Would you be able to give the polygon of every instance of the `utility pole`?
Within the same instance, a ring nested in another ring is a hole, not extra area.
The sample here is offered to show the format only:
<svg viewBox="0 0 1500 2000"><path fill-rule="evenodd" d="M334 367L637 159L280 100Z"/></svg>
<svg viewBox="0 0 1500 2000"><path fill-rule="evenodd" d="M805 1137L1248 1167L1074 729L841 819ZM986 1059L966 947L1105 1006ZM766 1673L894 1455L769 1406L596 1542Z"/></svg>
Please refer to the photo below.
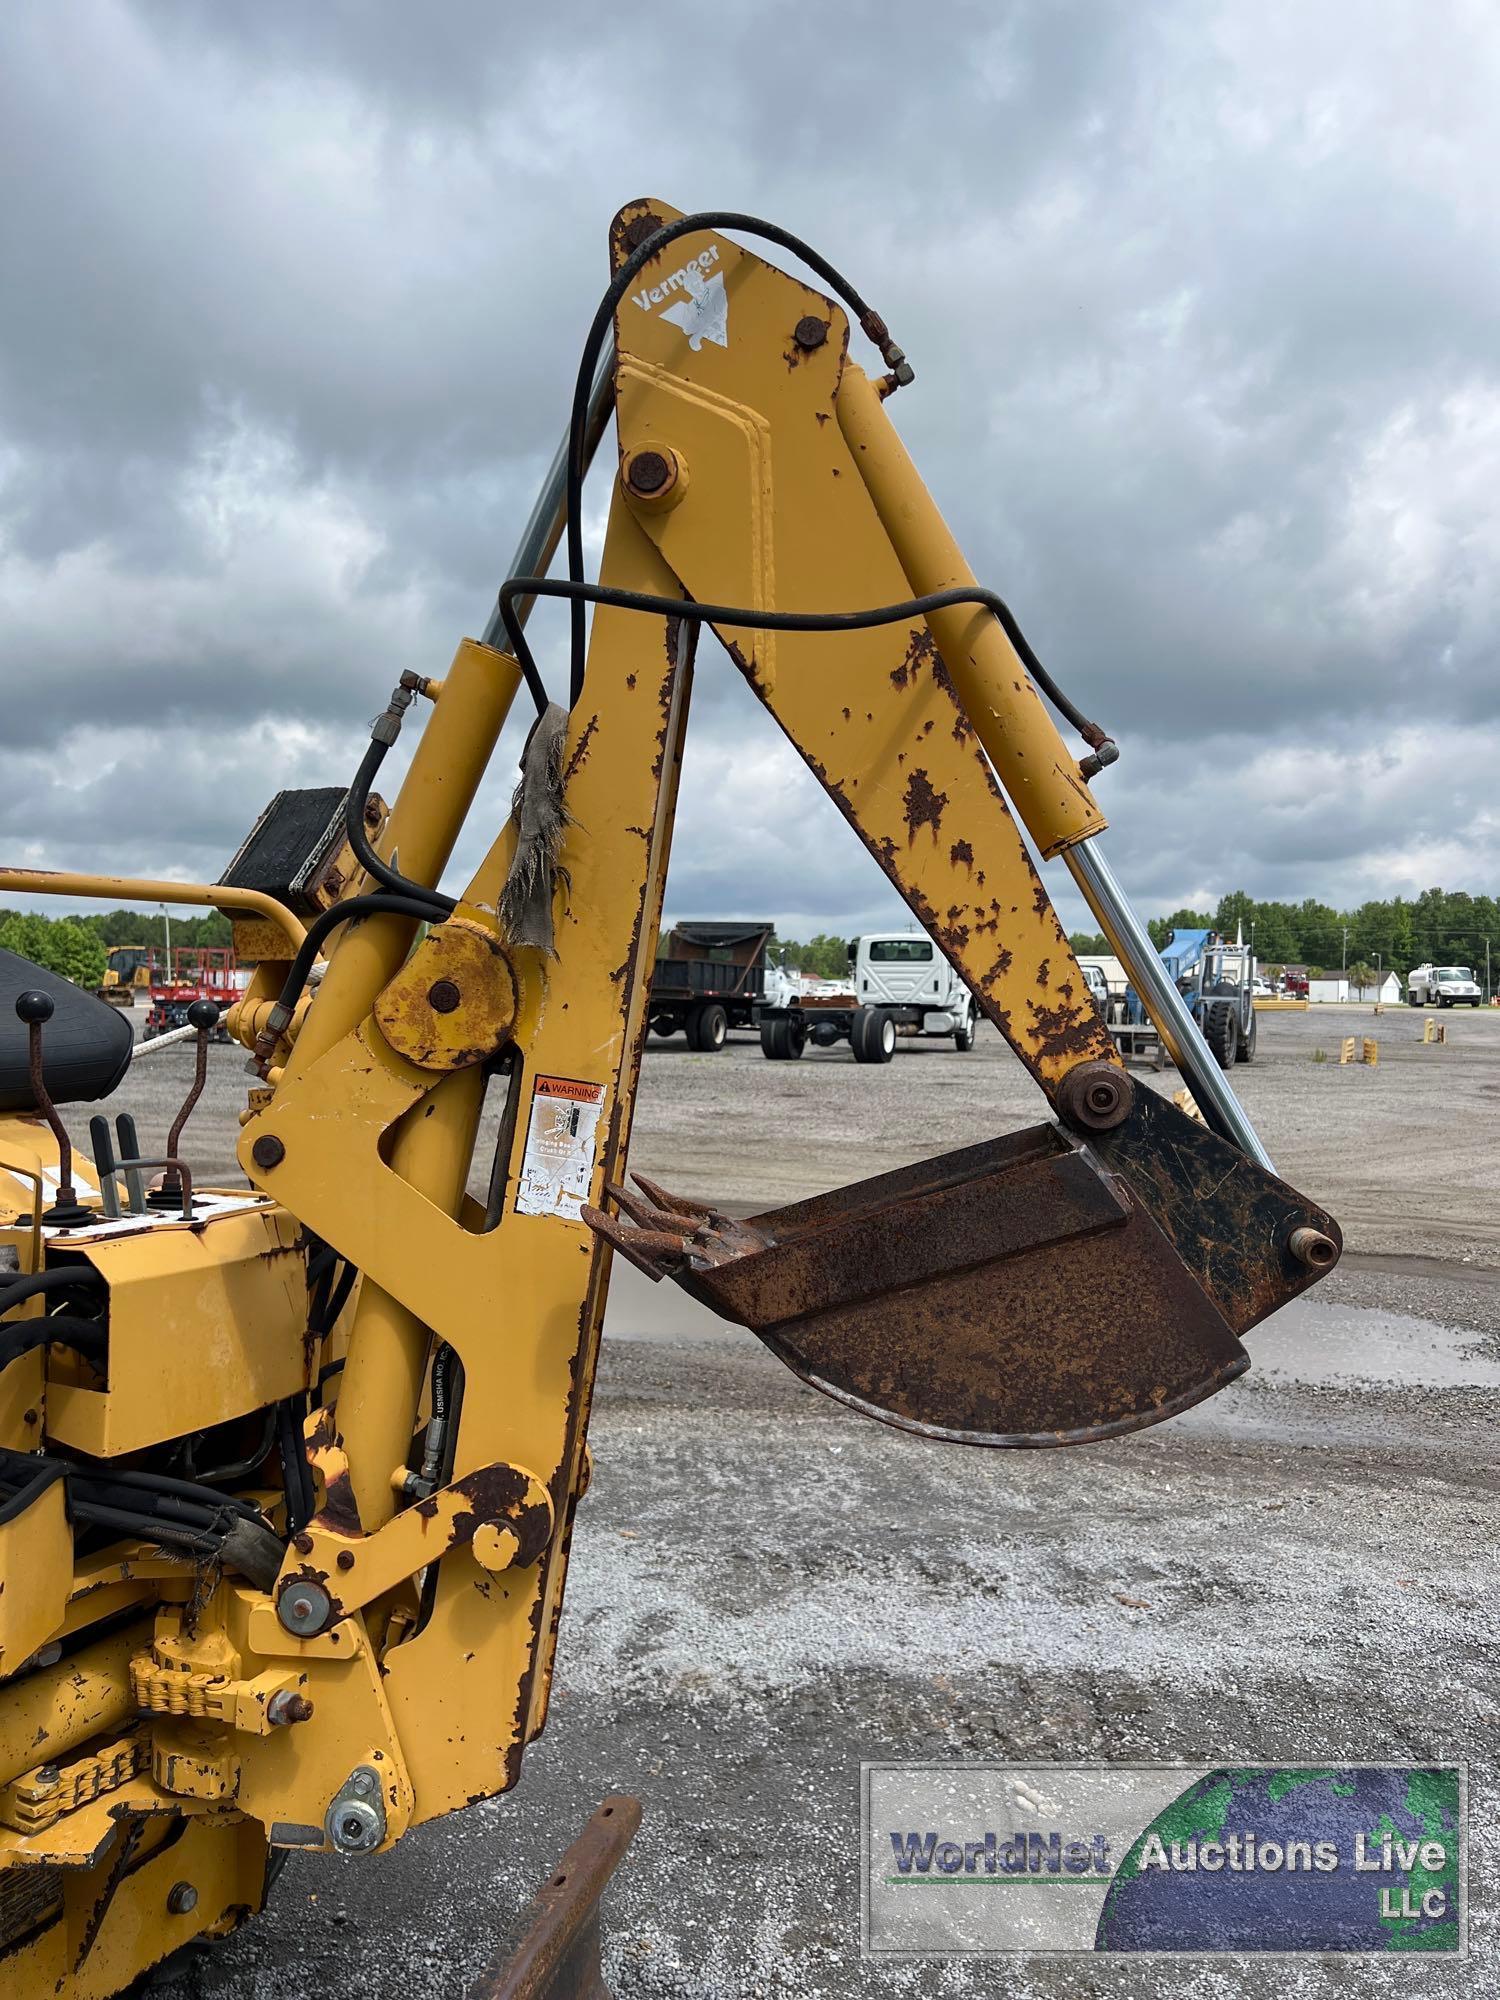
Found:
<svg viewBox="0 0 1500 2000"><path fill-rule="evenodd" d="M1347 943L1349 932L1349 926L1341 926L1342 939L1341 950L1341 973L1347 971Z"/></svg>
<svg viewBox="0 0 1500 2000"><path fill-rule="evenodd" d="M165 929L166 979L169 984L172 976L171 948L170 933L170 917L167 905L163 902L159 907L163 915Z"/></svg>

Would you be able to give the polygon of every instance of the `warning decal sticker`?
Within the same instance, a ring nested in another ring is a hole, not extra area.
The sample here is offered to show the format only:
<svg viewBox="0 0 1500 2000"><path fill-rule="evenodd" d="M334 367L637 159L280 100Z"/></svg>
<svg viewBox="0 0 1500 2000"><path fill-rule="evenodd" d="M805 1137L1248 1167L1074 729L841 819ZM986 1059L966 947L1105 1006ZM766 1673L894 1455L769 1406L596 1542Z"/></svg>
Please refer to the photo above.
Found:
<svg viewBox="0 0 1500 2000"><path fill-rule="evenodd" d="M524 1155L515 1207L517 1214L556 1215L578 1221L582 1204L588 1199L594 1163L598 1129L606 1095L605 1085L543 1075L535 1079Z"/></svg>

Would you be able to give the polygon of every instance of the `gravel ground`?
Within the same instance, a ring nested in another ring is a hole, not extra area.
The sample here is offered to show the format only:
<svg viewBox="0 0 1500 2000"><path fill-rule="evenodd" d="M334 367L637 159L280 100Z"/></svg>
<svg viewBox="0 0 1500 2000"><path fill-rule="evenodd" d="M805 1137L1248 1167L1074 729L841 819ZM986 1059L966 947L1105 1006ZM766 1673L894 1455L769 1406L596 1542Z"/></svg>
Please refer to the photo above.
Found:
<svg viewBox="0 0 1500 2000"><path fill-rule="evenodd" d="M1329 1009L1263 1017L1260 1059L1234 1078L1282 1172L1339 1216L1354 1252L1329 1282L1249 1337L1255 1368L1229 1391L1169 1425L1085 1452L992 1454L931 1446L845 1413L790 1378L749 1336L706 1320L676 1291L617 1272L593 1430L596 1481L580 1515L552 1720L514 1794L418 1832L379 1862L292 1861L267 1914L203 1960L174 1990L244 2000L290 2000L311 1990L458 1996L604 1791L635 1791L646 1823L610 1896L607 1971L620 1996L1075 1995L1487 1994L1500 1991L1494 1971L1494 1501L1496 1478L1500 1015L1451 1015L1448 1048L1419 1047L1419 1016ZM858 1957L857 1771L861 1758L1470 1760L1472 1954L1467 1966L1332 1960L863 1964ZM770 1066L748 1042L712 1058L656 1047L646 1061L631 1163L671 1186L751 1207L785 1200L1026 1122L1041 1103L997 1038L985 1032L972 1055L905 1047L888 1069L859 1069L841 1052ZM243 1056L219 1049L187 1152L210 1177L230 1160ZM189 1073L186 1051L142 1061L122 1092L148 1132L162 1131ZM1338 1067L1339 1037L1371 1030L1381 1039L1378 1070Z"/></svg>

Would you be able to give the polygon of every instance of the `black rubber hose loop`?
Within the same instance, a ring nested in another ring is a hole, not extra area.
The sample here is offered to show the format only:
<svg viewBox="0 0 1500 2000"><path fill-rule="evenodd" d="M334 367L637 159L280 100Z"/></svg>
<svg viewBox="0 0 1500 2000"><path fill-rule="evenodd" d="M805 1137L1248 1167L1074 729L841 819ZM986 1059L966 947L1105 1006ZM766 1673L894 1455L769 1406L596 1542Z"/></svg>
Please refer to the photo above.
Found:
<svg viewBox="0 0 1500 2000"><path fill-rule="evenodd" d="M536 670L523 629L513 609L516 597L570 598L575 604L594 603L733 628L819 632L851 632L899 623L962 604L980 605L995 615L1028 672L1069 723L1096 750L1111 741L1103 729L1083 715L1058 686L1034 652L1007 604L995 593L979 585L960 586L893 604L849 612L813 613L762 610L703 603L687 599L627 591L568 580L532 577L508 579L499 593L499 609L509 645L525 671Z"/></svg>
<svg viewBox="0 0 1500 2000"><path fill-rule="evenodd" d="M440 921L450 915L456 907L456 900L435 888L429 888L406 877L376 853L365 829L365 814L371 789L389 745L378 739L371 740L346 798L346 836L356 859L368 875L390 892L430 904L432 919Z"/></svg>

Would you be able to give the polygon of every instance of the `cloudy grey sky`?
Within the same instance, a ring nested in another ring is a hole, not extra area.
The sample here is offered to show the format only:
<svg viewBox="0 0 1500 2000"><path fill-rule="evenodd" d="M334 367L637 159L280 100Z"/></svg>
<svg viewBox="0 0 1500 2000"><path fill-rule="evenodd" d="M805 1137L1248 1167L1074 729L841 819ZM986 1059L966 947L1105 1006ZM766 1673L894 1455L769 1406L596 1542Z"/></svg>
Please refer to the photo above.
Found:
<svg viewBox="0 0 1500 2000"><path fill-rule="evenodd" d="M478 631L563 421L580 340L604 282L607 221L632 196L761 212L814 242L882 306L919 368L892 413L980 576L1008 596L1045 660L1123 745L1101 787L1115 868L1147 911L1228 890L1346 902L1435 884L1493 891L1500 874L1500 211L1500 17L1483 2L946 0L836 8L773 0L505 7L490 0L258 0L252 8L167 0L16 0L0 22L0 665L5 693L0 855L23 863L213 877L274 789L347 778L396 671L442 671L460 634ZM711 642L704 650L667 904L672 915L774 914L786 932L873 927L899 914L880 876ZM486 845L513 781L509 738L452 875ZM537 616L544 661L560 679L562 614ZM595 557L605 492L596 479L588 508ZM1051 871L1066 922L1083 909Z"/></svg>

